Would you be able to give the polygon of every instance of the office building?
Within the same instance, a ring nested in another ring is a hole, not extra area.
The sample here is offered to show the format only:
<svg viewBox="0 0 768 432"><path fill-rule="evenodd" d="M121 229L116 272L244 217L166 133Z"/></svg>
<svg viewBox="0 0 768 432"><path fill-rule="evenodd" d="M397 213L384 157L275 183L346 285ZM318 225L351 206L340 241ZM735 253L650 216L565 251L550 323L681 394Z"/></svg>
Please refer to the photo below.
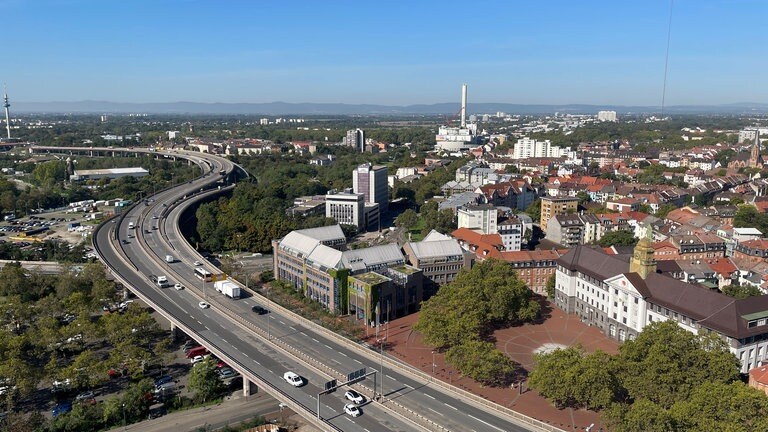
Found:
<svg viewBox="0 0 768 432"><path fill-rule="evenodd" d="M453 281L461 269L470 269L473 261L473 254L463 250L457 240L449 236L441 234L433 230L420 242L408 242L403 246L403 250L408 258L409 264L422 270L424 278L424 300L435 294L440 286Z"/></svg>
<svg viewBox="0 0 768 432"><path fill-rule="evenodd" d="M326 196L325 203L325 216L329 218L333 218L337 223L347 225L353 225L359 230L365 228L365 204L363 194L357 194L350 191L341 192L333 191L329 191Z"/></svg>
<svg viewBox="0 0 768 432"><path fill-rule="evenodd" d="M375 307L380 304L380 323L385 319L393 319L416 311L422 300L422 281L421 270L407 265L398 244L386 244L363 249L341 250L345 245L345 237L339 225L309 229L293 231L281 239L272 241L274 255L273 270L276 279L287 283L307 297L319 303L329 311L341 314L351 313L368 323L376 321Z"/></svg>
<svg viewBox="0 0 768 432"><path fill-rule="evenodd" d="M568 313L576 315L587 324L598 328L607 335L619 341L632 340L648 325L657 321L672 320L682 328L695 334L703 333L716 335L724 340L729 350L738 359L741 373L745 373L768 359L768 295L737 299L697 284L689 284L657 271L652 242L645 236L636 246L632 257L606 254L602 249L588 246L578 246L561 257L557 263L555 294L555 304Z"/></svg>
<svg viewBox="0 0 768 432"><path fill-rule="evenodd" d="M353 192L357 194L363 194L365 203L374 203L378 204L378 213L385 213L388 209L389 194L388 183L388 171L386 166L374 166L369 163L358 166L353 172Z"/></svg>

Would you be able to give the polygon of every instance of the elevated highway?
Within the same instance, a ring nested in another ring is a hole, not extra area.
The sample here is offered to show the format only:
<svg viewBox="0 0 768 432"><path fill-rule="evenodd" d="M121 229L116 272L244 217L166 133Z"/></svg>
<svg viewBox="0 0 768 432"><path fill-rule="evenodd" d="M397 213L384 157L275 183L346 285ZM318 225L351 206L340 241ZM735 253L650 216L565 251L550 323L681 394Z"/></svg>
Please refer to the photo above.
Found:
<svg viewBox="0 0 768 432"><path fill-rule="evenodd" d="M198 200L227 191L235 177L247 175L241 168L224 158L195 152L155 152L158 157L183 158L200 167L204 173L201 177L152 196L152 201L139 203L119 217L100 226L94 234L93 242L99 256L119 281L185 332L244 375L244 392L251 392L251 383L273 394L322 430L369 431L560 431L555 428L432 378L428 375L370 347L347 340L242 287L245 295L237 301L220 295L193 274L194 261L200 261L212 272L218 272L189 245L181 234L179 226L184 211ZM343 390L320 397L318 418L318 393L322 392L324 383L331 379L344 380L347 374L362 368L379 373L353 385L370 400L362 409L363 415L355 419L343 414ZM187 289L177 291L172 288L160 289L149 280L149 274L164 274L173 283L182 283ZM289 369L309 380L307 385L296 389L283 381L282 374ZM120 149L64 148L67 152L77 151L132 152L141 150ZM251 311L255 305L262 305L272 313L258 315ZM198 304L203 299L212 305L210 309L199 309ZM172 264L164 261L166 254L178 258ZM128 226L131 221L137 227L129 238ZM63 151L49 146L44 151Z"/></svg>

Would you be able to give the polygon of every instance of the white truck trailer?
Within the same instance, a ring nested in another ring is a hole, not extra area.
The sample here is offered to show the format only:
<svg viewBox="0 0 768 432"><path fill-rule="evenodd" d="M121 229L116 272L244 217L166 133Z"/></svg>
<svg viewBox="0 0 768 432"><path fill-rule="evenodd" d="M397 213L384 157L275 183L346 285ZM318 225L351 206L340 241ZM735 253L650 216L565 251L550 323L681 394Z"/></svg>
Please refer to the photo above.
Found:
<svg viewBox="0 0 768 432"><path fill-rule="evenodd" d="M230 279L214 282L214 288L219 292L233 299L237 299L240 298L240 287Z"/></svg>

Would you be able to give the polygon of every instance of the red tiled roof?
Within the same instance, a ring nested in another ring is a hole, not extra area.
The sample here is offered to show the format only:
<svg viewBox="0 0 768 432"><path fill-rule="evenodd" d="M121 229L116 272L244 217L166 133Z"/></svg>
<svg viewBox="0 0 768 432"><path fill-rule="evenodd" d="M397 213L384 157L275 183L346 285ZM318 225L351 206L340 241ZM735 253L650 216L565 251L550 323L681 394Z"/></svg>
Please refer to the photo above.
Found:
<svg viewBox="0 0 768 432"><path fill-rule="evenodd" d="M763 250L768 249L768 239L754 239L746 241L739 243L743 246L750 249Z"/></svg>
<svg viewBox="0 0 768 432"><path fill-rule="evenodd" d="M708 263L709 267L714 271L724 276L728 277L734 272L738 270L731 260L727 258L722 258L715 260Z"/></svg>
<svg viewBox="0 0 768 432"><path fill-rule="evenodd" d="M749 370L749 374L751 379L761 384L768 384L768 366L762 366Z"/></svg>
<svg viewBox="0 0 768 432"><path fill-rule="evenodd" d="M451 233L454 238L469 245L472 251L480 258L491 258L489 257L501 258L501 252L498 250L504 248L503 242L499 234L482 234L467 228L460 228Z"/></svg>
<svg viewBox="0 0 768 432"><path fill-rule="evenodd" d="M666 247L670 247L676 249L678 248L669 241L665 240L660 242L653 243L652 247L655 249L660 249Z"/></svg>

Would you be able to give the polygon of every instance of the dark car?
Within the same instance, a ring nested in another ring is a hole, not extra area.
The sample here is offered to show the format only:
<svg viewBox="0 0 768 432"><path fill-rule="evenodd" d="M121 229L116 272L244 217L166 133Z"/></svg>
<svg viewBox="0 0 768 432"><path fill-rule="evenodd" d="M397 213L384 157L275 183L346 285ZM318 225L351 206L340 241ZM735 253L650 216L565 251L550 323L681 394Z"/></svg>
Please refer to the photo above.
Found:
<svg viewBox="0 0 768 432"><path fill-rule="evenodd" d="M172 381L173 379L171 376L167 375L165 376L163 376L155 380L155 386L160 386L160 385L168 383Z"/></svg>
<svg viewBox="0 0 768 432"><path fill-rule="evenodd" d="M265 308L259 305L256 305L252 307L252 311L260 315L266 314L270 312Z"/></svg>
<svg viewBox="0 0 768 432"><path fill-rule="evenodd" d="M53 418L57 418L60 414L64 414L70 412L72 409L72 404L69 402L62 402L55 405L52 410L52 414Z"/></svg>

